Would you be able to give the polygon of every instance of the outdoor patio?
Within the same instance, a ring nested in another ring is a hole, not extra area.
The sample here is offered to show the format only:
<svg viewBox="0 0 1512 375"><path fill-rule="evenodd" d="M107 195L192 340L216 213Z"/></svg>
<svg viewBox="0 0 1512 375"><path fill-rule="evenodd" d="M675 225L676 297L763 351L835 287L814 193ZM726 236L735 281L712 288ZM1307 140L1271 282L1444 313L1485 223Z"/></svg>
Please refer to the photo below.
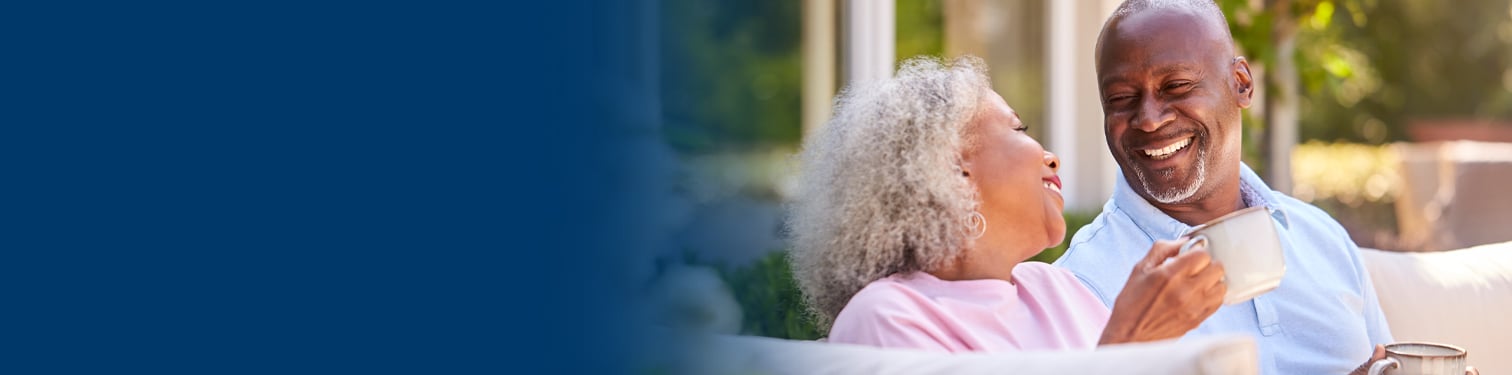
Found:
<svg viewBox="0 0 1512 375"><path fill-rule="evenodd" d="M1110 367L1120 359L1170 355L1189 373L1244 373L1243 354L1256 350L1242 340L1155 345L1115 353L1032 361L1047 354L951 359L799 341L821 337L805 318L787 260L782 222L795 167L791 158L803 138L827 120L835 94L849 83L890 75L898 59L921 54L949 56L972 54L987 59L994 86L1030 125L1035 138L1061 157L1069 238L1096 215L1112 191L1117 170L1105 143L1091 48L1115 0L1081 3L1045 0L713 2L663 0L634 41L661 52L646 59L632 81L645 83L637 96L660 111L637 112L646 128L631 141L657 154L658 204L652 253L637 255L639 282L651 287L676 284L695 297L662 298L668 305L649 307L658 324L715 335L708 348L750 352L710 355L746 365L740 369L788 373L804 369L904 373L1039 363L1058 372L1120 370L1136 373L1165 373L1162 367ZM1426 0L1379 5L1356 1L1296 1L1285 7L1252 7L1250 1L1220 1L1231 22L1234 37L1264 83L1244 123L1244 160L1275 189L1324 209L1347 229L1352 240L1367 250L1367 263L1397 340L1447 341L1470 349L1472 363L1487 373L1512 372L1512 360L1492 353L1512 352L1512 327L1504 317L1512 309L1512 205L1504 187L1512 185L1512 83L1512 23L1509 1L1477 1L1458 9L1443 9ZM1064 243L1033 259L1051 262L1064 251ZM1393 34L1403 29L1443 31L1410 37ZM646 366L702 366L670 360ZM1402 49L1431 52L1424 57L1400 55ZM1471 57L1467 51L1464 40L1480 40Z"/></svg>

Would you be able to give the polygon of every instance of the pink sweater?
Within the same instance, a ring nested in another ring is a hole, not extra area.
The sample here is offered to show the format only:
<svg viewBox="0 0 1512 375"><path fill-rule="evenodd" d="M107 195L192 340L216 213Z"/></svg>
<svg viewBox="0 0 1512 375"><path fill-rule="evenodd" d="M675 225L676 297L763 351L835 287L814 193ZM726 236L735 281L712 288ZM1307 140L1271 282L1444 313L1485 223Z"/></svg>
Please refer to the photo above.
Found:
<svg viewBox="0 0 1512 375"><path fill-rule="evenodd" d="M853 297L834 321L828 340L834 342L949 352L992 352L1038 350L1088 350L1094 348L1109 317L1109 310L1068 271L1044 263L1026 262L1015 266L1012 283L997 279L945 281L926 273L895 274L870 283Z"/></svg>

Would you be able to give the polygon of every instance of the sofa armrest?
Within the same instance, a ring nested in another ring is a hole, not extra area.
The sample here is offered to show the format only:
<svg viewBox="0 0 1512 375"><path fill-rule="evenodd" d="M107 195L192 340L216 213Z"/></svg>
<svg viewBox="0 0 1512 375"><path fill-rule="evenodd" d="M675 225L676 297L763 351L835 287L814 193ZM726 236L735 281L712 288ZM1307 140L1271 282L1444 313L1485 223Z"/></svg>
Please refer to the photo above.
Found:
<svg viewBox="0 0 1512 375"><path fill-rule="evenodd" d="M694 365L698 373L713 370L720 373L807 374L1101 374L1258 374L1257 349L1253 340L1244 336L1219 336L1185 340L1108 346L1093 351L992 353L966 353L954 354L842 344L742 336L712 335L697 339L703 341L692 346L700 350L688 354L691 360L703 362Z"/></svg>
<svg viewBox="0 0 1512 375"><path fill-rule="evenodd" d="M1468 362L1486 373L1512 373L1512 358L1504 354L1512 352L1512 280L1512 241L1451 251L1426 253L1404 253L1362 249L1363 260L1370 273L1381 307L1396 341L1426 341L1453 344L1469 351Z"/></svg>

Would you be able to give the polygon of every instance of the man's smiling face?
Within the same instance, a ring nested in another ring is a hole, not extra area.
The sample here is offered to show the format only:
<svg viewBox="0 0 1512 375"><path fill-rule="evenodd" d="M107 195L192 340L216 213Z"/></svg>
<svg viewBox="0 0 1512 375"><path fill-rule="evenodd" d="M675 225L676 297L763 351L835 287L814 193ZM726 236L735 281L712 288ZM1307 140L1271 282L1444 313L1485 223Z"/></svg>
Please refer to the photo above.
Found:
<svg viewBox="0 0 1512 375"><path fill-rule="evenodd" d="M1225 184L1237 184L1241 146L1240 109L1249 106L1251 84L1247 63L1235 57L1229 37L1221 22L1205 18L1197 12L1178 9L1153 9L1133 13L1111 21L1105 28L1098 44L1097 69L1108 146L1130 185L1144 198L1158 205L1186 204L1200 201Z"/></svg>

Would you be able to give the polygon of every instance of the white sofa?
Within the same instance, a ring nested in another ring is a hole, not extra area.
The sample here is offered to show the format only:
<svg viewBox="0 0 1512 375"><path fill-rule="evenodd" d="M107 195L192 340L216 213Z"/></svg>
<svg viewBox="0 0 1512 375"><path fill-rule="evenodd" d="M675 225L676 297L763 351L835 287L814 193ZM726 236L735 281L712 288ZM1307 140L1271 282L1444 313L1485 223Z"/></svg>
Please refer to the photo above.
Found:
<svg viewBox="0 0 1512 375"><path fill-rule="evenodd" d="M1426 341L1452 344L1468 350L1468 362L1485 374L1512 374L1512 241L1444 252L1416 253L1402 253L1363 249L1365 263L1370 272L1383 311L1397 341Z"/></svg>
<svg viewBox="0 0 1512 375"><path fill-rule="evenodd" d="M1087 352L1026 352L1007 354L944 354L819 342L722 335L703 335L685 342L691 348L675 372L753 374L908 374L931 373L966 374L1257 374L1257 349L1252 339L1242 336L1211 337L1202 339L1113 346ZM1512 308L1512 242L1437 253L1397 253L1364 249L1364 259L1371 273L1383 309L1398 341L1433 341L1458 345L1470 351L1469 362L1488 374L1512 373Z"/></svg>
<svg viewBox="0 0 1512 375"><path fill-rule="evenodd" d="M1112 346L1084 352L1021 352L1009 354L987 354L979 353L949 354L897 349L883 349L856 345L740 336L715 336L707 339L691 359L693 363L686 373L761 374L1131 374L1163 375L1172 374L1257 374L1257 349L1252 339L1242 336L1211 337L1202 339Z"/></svg>

